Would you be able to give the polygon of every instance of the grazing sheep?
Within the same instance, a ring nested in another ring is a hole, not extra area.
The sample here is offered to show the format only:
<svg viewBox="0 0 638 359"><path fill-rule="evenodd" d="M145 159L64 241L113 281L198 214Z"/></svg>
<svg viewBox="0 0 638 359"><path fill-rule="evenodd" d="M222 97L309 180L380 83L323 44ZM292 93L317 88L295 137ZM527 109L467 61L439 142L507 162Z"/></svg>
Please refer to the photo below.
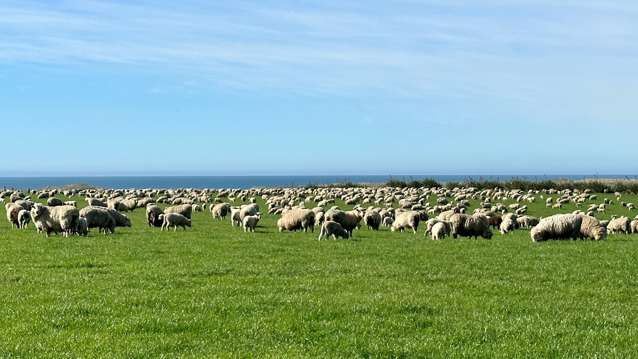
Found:
<svg viewBox="0 0 638 359"><path fill-rule="evenodd" d="M533 241L536 242L555 239L571 239L588 238L596 240L602 240L606 238L606 230L594 217L578 214L558 214L540 220L539 224L532 228L530 234Z"/></svg>
<svg viewBox="0 0 638 359"><path fill-rule="evenodd" d="M537 225L539 223L539 219L538 218L527 215L519 217L515 220L517 221L518 228L528 229L533 227Z"/></svg>
<svg viewBox="0 0 638 359"><path fill-rule="evenodd" d="M608 225L606 226L608 233L612 234L617 233L629 234L631 231L630 219L624 216L623 217L615 218L609 221Z"/></svg>
<svg viewBox="0 0 638 359"><path fill-rule="evenodd" d="M338 222L352 237L352 232L359 224L362 218L356 210L346 212L338 209L331 209L325 213L325 221L331 221Z"/></svg>
<svg viewBox="0 0 638 359"><path fill-rule="evenodd" d="M232 206L234 207L230 207L230 215L231 225L234 226L241 226L242 224L240 214L241 209L240 207Z"/></svg>
<svg viewBox="0 0 638 359"><path fill-rule="evenodd" d="M298 208L294 208L283 213L281 217L277 222L277 226L280 232L285 231L292 231L303 230L305 233L309 230L314 232L315 218L315 213L311 210Z"/></svg>
<svg viewBox="0 0 638 359"><path fill-rule="evenodd" d="M116 224L116 227L131 227L131 222L128 216L125 215L114 209L107 208L107 209L114 219Z"/></svg>
<svg viewBox="0 0 638 359"><path fill-rule="evenodd" d="M222 220L230 213L230 209L231 207L229 203L218 203L220 204L210 205L212 206L210 210L213 217L214 218L222 219Z"/></svg>
<svg viewBox="0 0 638 359"><path fill-rule="evenodd" d="M438 221L432 226L431 231L432 239L435 240L440 240L444 238L451 233L451 232L452 227L450 222L442 221Z"/></svg>
<svg viewBox="0 0 638 359"><path fill-rule="evenodd" d="M154 204L149 204L146 208L146 212L147 222L149 227L160 227L163 223L163 221L158 217L165 212L158 206Z"/></svg>
<svg viewBox="0 0 638 359"><path fill-rule="evenodd" d="M379 230L380 224L381 226L381 221L382 219L379 213L375 210L369 210L365 212L363 220L366 225L368 229L377 230Z"/></svg>
<svg viewBox="0 0 638 359"><path fill-rule="evenodd" d="M402 232L406 229L412 229L413 233L416 234L418 229L419 224L421 217L419 212L415 211L405 211L397 214L396 218L392 224L391 229L392 232L398 231Z"/></svg>
<svg viewBox="0 0 638 359"><path fill-rule="evenodd" d="M502 216L502 221L499 227L500 233L504 235L505 234L514 230L517 228L517 218L516 214L510 213L506 213L506 214Z"/></svg>
<svg viewBox="0 0 638 359"><path fill-rule="evenodd" d="M480 214L474 214L470 216L469 215L457 213L450 217L450 221L452 226L452 231L451 231L453 238L457 238L458 236L479 238L479 236L491 240L492 234L487 216Z"/></svg>
<svg viewBox="0 0 638 359"><path fill-rule="evenodd" d="M189 219L193 218L192 217L192 205L190 204L183 204L181 205L177 205L166 208L164 211L165 214L175 213L180 214L185 217Z"/></svg>
<svg viewBox="0 0 638 359"><path fill-rule="evenodd" d="M33 222L39 224L48 237L51 232L58 233L62 232L64 236L67 237L73 233L77 227L79 217L79 212L77 208L70 206L62 206L50 207L38 204L36 204L31 211L31 215Z"/></svg>
<svg viewBox="0 0 638 359"><path fill-rule="evenodd" d="M95 198L87 198L86 201L88 205L88 206L95 207L107 207L107 203L99 199Z"/></svg>
<svg viewBox="0 0 638 359"><path fill-rule="evenodd" d="M116 222L111 213L106 207L90 206L84 208L80 210L80 217L85 219L87 223L87 228L98 228L99 232L103 232L104 234L115 233Z"/></svg>
<svg viewBox="0 0 638 359"><path fill-rule="evenodd" d="M12 228L17 227L19 228L19 223L18 216L20 211L24 209L26 209L16 203L10 202L6 204L5 203L5 207L7 219L11 224Z"/></svg>
<svg viewBox="0 0 638 359"><path fill-rule="evenodd" d="M31 220L30 212L25 209L23 209L19 211L18 216L18 228L22 229L26 229Z"/></svg>
<svg viewBox="0 0 638 359"><path fill-rule="evenodd" d="M244 217L242 221L244 232L255 232L255 229L261 217L259 213L255 214L257 215L249 215Z"/></svg>
<svg viewBox="0 0 638 359"><path fill-rule="evenodd" d="M77 202L75 201L66 201L65 200L64 205L72 206L77 208Z"/></svg>
<svg viewBox="0 0 638 359"><path fill-rule="evenodd" d="M64 202L60 199L53 197L47 199L47 206L51 207L60 206L64 205Z"/></svg>
<svg viewBox="0 0 638 359"><path fill-rule="evenodd" d="M178 227L182 227L185 231L187 226L191 228L191 219L190 219L183 215L178 213L165 213L159 216L162 218L163 222L161 229L163 231L164 229L169 230L170 227L173 227L176 232Z"/></svg>
<svg viewBox="0 0 638 359"><path fill-rule="evenodd" d="M350 233L345 230L338 222L330 221L324 221L321 227L319 235L318 240L332 236L333 240L336 240L338 237L346 239L350 238Z"/></svg>
<svg viewBox="0 0 638 359"><path fill-rule="evenodd" d="M78 225L76 230L76 234L80 236L88 236L89 229L88 227L88 223L85 217L80 217L78 221Z"/></svg>

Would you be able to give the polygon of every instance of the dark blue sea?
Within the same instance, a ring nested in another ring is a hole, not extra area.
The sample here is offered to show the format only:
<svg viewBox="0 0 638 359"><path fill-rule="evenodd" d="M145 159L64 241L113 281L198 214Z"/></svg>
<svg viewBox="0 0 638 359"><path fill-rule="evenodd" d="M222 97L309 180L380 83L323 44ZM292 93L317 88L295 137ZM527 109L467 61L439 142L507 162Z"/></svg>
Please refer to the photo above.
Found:
<svg viewBox="0 0 638 359"><path fill-rule="evenodd" d="M410 180L433 179L441 183L450 182L461 182L469 180L498 180L503 181L515 179L537 181L557 179L568 179L572 180L587 179L638 179L638 175L399 175L395 176L387 175L353 175L349 176L131 176L77 177L0 177L0 188L25 189L57 188L72 184L83 184L101 188L125 189L140 188L241 188L268 187L284 187L331 184L348 182L374 184L384 183L391 179L400 180Z"/></svg>

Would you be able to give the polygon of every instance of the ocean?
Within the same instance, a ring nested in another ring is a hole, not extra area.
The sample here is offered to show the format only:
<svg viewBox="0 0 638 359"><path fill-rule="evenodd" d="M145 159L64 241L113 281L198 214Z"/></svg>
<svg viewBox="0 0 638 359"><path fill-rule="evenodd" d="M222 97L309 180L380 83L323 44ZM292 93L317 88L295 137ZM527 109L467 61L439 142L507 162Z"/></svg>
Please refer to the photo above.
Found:
<svg viewBox="0 0 638 359"><path fill-rule="evenodd" d="M312 185L322 185L348 182L357 183L375 184L384 183L391 179L400 180L410 180L433 179L441 183L450 182L460 182L468 180L496 180L503 181L517 179L535 181L563 179L575 180L596 178L601 179L638 179L638 175L395 175L350 175L348 176L130 176L76 177L0 177L0 188L9 189L30 189L57 188L72 184L83 184L101 188L123 189L142 188L243 188L266 187L288 187Z"/></svg>

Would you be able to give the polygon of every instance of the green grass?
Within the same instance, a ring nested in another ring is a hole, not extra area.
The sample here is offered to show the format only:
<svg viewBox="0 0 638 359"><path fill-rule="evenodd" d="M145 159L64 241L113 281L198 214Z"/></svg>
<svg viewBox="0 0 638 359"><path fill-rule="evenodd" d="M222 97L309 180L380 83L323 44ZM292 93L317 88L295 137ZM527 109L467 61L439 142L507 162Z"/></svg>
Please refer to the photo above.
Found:
<svg viewBox="0 0 638 359"><path fill-rule="evenodd" d="M132 213L133 228L120 229L112 237L93 233L87 238L43 237L31 227L26 231L12 230L6 220L0 221L0 357L323 357L633 357L638 350L638 236L613 235L606 242L562 241L533 244L524 230L506 236L496 235L492 241L464 239L435 242L418 235L360 229L351 241L315 241L317 234L275 232L275 216L265 216L255 234L245 234L225 221L214 221L208 213L195 213L192 231L164 232L146 227L143 208ZM545 208L541 199L530 207L530 214L545 215L558 211ZM616 204L605 216L632 213ZM625 200L638 203L638 198L629 196ZM573 205L559 211L572 212Z"/></svg>

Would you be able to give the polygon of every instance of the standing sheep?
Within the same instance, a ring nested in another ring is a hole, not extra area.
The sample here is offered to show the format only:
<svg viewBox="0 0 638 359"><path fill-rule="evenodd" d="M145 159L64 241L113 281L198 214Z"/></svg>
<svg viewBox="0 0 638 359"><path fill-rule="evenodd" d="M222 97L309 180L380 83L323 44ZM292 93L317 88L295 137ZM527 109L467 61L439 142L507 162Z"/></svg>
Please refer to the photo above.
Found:
<svg viewBox="0 0 638 359"><path fill-rule="evenodd" d="M293 231L302 230L305 232L310 231L314 232L315 218L315 213L311 210L298 208L294 208L283 213L281 218L277 222L277 226L280 232L285 231Z"/></svg>
<svg viewBox="0 0 638 359"><path fill-rule="evenodd" d="M397 214L395 219L392 224L391 229L392 232L398 231L402 232L406 229L412 229L413 233L416 234L419 226L421 216L420 216L419 212L415 211L404 211Z"/></svg>
<svg viewBox="0 0 638 359"><path fill-rule="evenodd" d="M450 222L442 221L437 221L432 227L431 232L432 236L432 240L440 240L444 238L451 233L451 226Z"/></svg>
<svg viewBox="0 0 638 359"><path fill-rule="evenodd" d="M80 217L85 219L87 223L87 228L98 228L99 232L103 232L104 234L115 233L116 222L109 210L105 207L96 207L90 206L81 209L79 213L80 213Z"/></svg>
<svg viewBox="0 0 638 359"><path fill-rule="evenodd" d="M365 212L363 220L366 225L368 228L376 231L380 229L379 228L381 224L381 215L375 210L369 210Z"/></svg>
<svg viewBox="0 0 638 359"><path fill-rule="evenodd" d="M183 204L181 205L177 205L166 208L164 211L165 214L175 213L180 214L185 217L189 219L193 218L192 217L192 205L190 204Z"/></svg>
<svg viewBox="0 0 638 359"><path fill-rule="evenodd" d="M606 237L606 230L594 217L578 214L558 214L540 220L539 224L532 228L530 235L534 242L557 239L571 239L588 238L596 240L604 240Z"/></svg>
<svg viewBox="0 0 638 359"><path fill-rule="evenodd" d="M359 212L355 210L346 212L338 209L331 209L326 212L324 217L326 221L331 221L338 222L352 237L352 232L358 226L361 219Z"/></svg>
<svg viewBox="0 0 638 359"><path fill-rule="evenodd" d="M77 208L70 206L62 206L50 207L38 204L36 204L31 211L31 216L33 221L36 225L41 227L48 237L51 232L58 233L62 232L64 236L67 237L73 233L77 227L79 218L79 212Z"/></svg>
<svg viewBox="0 0 638 359"><path fill-rule="evenodd" d="M164 229L169 230L170 227L173 227L176 232L178 227L182 227L185 231L187 226L191 228L191 219L190 219L183 215L178 213L166 213L159 216L162 218L163 222L161 229L163 231Z"/></svg>
<svg viewBox="0 0 638 359"><path fill-rule="evenodd" d="M479 213L471 215L456 213L449 218L452 226L452 231L451 231L453 238L457 238L459 235L463 237L472 237L476 238L481 237L488 239L492 239L492 234L487 216Z"/></svg>
<svg viewBox="0 0 638 359"><path fill-rule="evenodd" d="M148 204L146 207L146 212L147 222L149 227L161 227L162 223L163 223L159 216L164 213L162 209L158 206L155 204Z"/></svg>
<svg viewBox="0 0 638 359"><path fill-rule="evenodd" d="M624 216L623 217L615 218L609 221L607 228L608 233L612 234L616 233L629 234L631 231L630 219Z"/></svg>
<svg viewBox="0 0 638 359"><path fill-rule="evenodd" d="M228 215L230 211L230 207L231 207L229 203L218 203L220 204L211 205L211 209L210 210L213 217L214 218L223 220Z"/></svg>
<svg viewBox="0 0 638 359"><path fill-rule="evenodd" d="M255 214L257 215L253 215L245 216L242 221L244 232L255 232L255 229L261 217L259 213Z"/></svg>
<svg viewBox="0 0 638 359"><path fill-rule="evenodd" d="M502 221L499 226L500 233L503 235L516 229L517 227L517 218L516 214L512 213L506 213L506 214L502 216Z"/></svg>
<svg viewBox="0 0 638 359"><path fill-rule="evenodd" d="M339 237L346 239L350 238L350 234L337 222L331 221L324 221L321 227L319 236L318 240L332 236L333 240L335 240Z"/></svg>
<svg viewBox="0 0 638 359"><path fill-rule="evenodd" d="M19 211L18 216L18 228L22 229L26 229L31 220L30 212L25 209L23 209Z"/></svg>

